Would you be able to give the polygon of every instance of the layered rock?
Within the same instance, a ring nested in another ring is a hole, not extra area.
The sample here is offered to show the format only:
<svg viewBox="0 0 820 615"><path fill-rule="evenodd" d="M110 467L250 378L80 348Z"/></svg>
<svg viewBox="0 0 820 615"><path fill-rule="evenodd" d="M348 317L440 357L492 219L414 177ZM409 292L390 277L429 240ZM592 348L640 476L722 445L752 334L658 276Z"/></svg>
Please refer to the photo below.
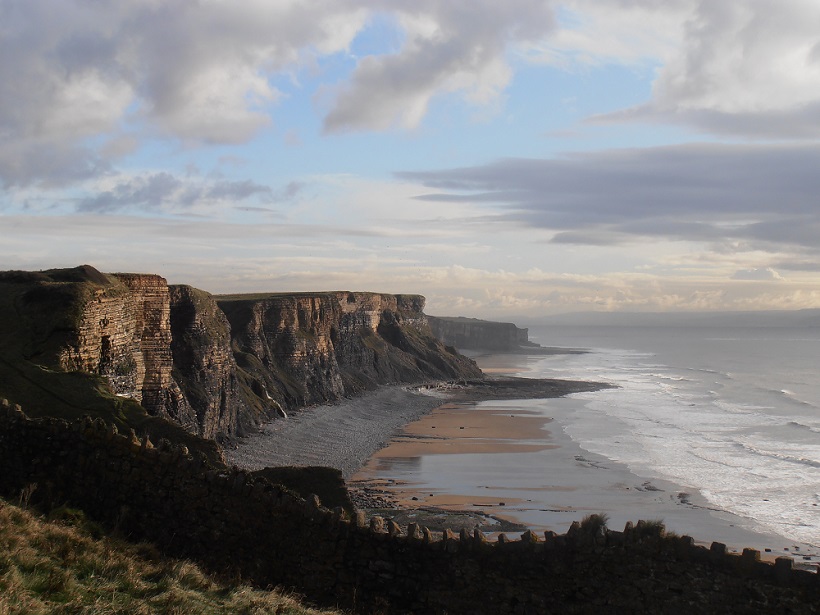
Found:
<svg viewBox="0 0 820 615"><path fill-rule="evenodd" d="M81 314L76 330L60 353L59 364L65 371L83 371L105 376L115 394L137 400L149 413L174 420L191 433L197 433L196 416L173 377L173 359L171 351L170 300L167 282L160 276L148 274L115 274L107 277L106 283L85 294L86 300L78 306Z"/></svg>
<svg viewBox="0 0 820 615"><path fill-rule="evenodd" d="M428 316L430 326L434 335L446 344L461 349L476 349L498 351L514 351L523 346L538 346L528 340L528 329L520 328L512 323L497 322L463 317L438 317Z"/></svg>
<svg viewBox="0 0 820 615"><path fill-rule="evenodd" d="M254 378L254 390L263 405L268 402L268 414L277 405L291 408L334 400L385 383L408 382L434 379L475 378L482 374L472 361L448 350L431 335L423 310L424 298L417 295L389 295L372 293L333 292L218 297L218 302L230 321L238 365Z"/></svg>
<svg viewBox="0 0 820 615"><path fill-rule="evenodd" d="M135 304L135 324L139 341L139 349L145 368L141 384L142 405L152 414L168 417L183 426L188 432L195 433L199 431L195 413L183 395L179 386L173 377L173 357L171 349L171 314L169 289L165 279L157 275L135 274L114 274L116 278L122 282L130 291L130 298Z"/></svg>
<svg viewBox="0 0 820 615"><path fill-rule="evenodd" d="M189 286L177 285L169 287L171 307L170 317L172 338L170 347L173 355L174 375L195 415L195 422L198 434L205 438L222 439L242 432L254 422L240 389L240 381L231 348L230 324L210 294Z"/></svg>
<svg viewBox="0 0 820 615"><path fill-rule="evenodd" d="M6 348L19 345L22 355L2 359L1 367L28 391L27 402L47 413L50 400L58 401L64 412L75 413L91 402L100 413L107 406L127 424L139 403L149 415L169 419L190 433L211 439L221 439L246 432L259 423L299 407L335 400L387 383L478 378L482 374L472 361L445 347L430 333L422 296L350 292L280 294L215 298L189 286L169 286L163 277L147 274L103 274L88 266L37 273L9 272L0 275L0 283L8 290L5 301L0 301L0 314L19 321L0 330ZM32 381L48 377L51 382L44 386ZM14 367L19 361L27 362L25 371ZM14 399L14 385L5 394Z"/></svg>
<svg viewBox="0 0 820 615"><path fill-rule="evenodd" d="M87 299L79 307L81 315L74 334L61 349L58 360L61 368L67 371L80 371L99 374L107 378L113 391L119 395L132 398L141 403L143 399L143 385L146 371L144 356L141 347L142 330L137 323L137 305L128 289L115 278L109 278L101 287L93 288Z"/></svg>

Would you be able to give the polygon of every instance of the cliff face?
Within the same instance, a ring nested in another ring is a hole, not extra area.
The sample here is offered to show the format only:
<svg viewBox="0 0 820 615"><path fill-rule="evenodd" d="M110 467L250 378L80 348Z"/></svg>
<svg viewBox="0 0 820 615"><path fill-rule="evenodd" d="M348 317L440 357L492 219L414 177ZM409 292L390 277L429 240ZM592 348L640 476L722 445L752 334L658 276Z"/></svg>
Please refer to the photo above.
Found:
<svg viewBox="0 0 820 615"><path fill-rule="evenodd" d="M528 339L528 329L516 327L513 323L505 323L458 317L438 317L428 316L430 326L434 335L446 344L462 349L476 349L500 351L512 351L517 350L522 346L535 346Z"/></svg>
<svg viewBox="0 0 820 615"><path fill-rule="evenodd" d="M416 295L337 292L329 293L221 297L217 301L230 320L236 357L238 365L255 379L255 392L264 406L266 401L290 408L330 401L374 387L381 383L408 382L430 379L481 378L481 373L473 362L460 355L449 352L430 333L423 310L424 298ZM268 404L268 414L276 404Z"/></svg>
<svg viewBox="0 0 820 615"><path fill-rule="evenodd" d="M106 407L124 423L134 425L134 409L172 421L191 434L215 440L244 433L261 422L295 408L334 400L386 383L482 377L474 362L446 348L430 334L422 296L341 292L222 297L218 302L208 293L186 286L169 286L163 277L145 274L104 274L86 266L40 273L0 272L0 320L0 341L7 352L0 353L0 393L46 414L51 404L59 403L62 413L77 414L94 402L97 415L104 415Z"/></svg>
<svg viewBox="0 0 820 615"><path fill-rule="evenodd" d="M171 351L170 301L167 282L161 276L142 274L114 274L102 287L94 288L79 305L81 316L76 328L59 354L59 366L66 371L82 371L105 376L115 394L136 400L151 414L173 419L191 433L196 433L195 415L172 376L173 363Z"/></svg>
<svg viewBox="0 0 820 615"><path fill-rule="evenodd" d="M170 318L172 338L170 346L173 357L174 375L195 415L194 420L198 434L206 438L220 438L241 432L249 421L250 413L242 393L236 365L231 349L230 324L209 293L187 286L170 286Z"/></svg>

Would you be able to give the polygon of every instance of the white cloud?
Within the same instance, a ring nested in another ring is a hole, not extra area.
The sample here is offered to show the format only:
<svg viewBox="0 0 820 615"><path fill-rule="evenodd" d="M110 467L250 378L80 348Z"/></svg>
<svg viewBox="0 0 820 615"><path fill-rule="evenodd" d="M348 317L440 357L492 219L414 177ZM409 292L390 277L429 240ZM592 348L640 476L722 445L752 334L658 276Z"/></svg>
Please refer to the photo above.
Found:
<svg viewBox="0 0 820 615"><path fill-rule="evenodd" d="M707 132L763 138L820 138L820 64L817 51L820 44L820 5L812 0L737 0L730 2L698 2L694 12L686 22L681 43L663 65L654 84L651 101L639 107L594 118L599 122L646 120L689 124Z"/></svg>
<svg viewBox="0 0 820 615"><path fill-rule="evenodd" d="M732 279L737 280L753 280L757 281L762 280L781 280L783 279L778 272L768 266L767 268L759 268L739 270L733 274Z"/></svg>
<svg viewBox="0 0 820 615"><path fill-rule="evenodd" d="M661 2L646 0L566 0L560 3L558 26L553 34L534 43L523 45L521 50L524 57L531 62L552 64L570 70L589 65L616 64L658 64L675 55L683 39L685 21L695 10L696 0L668 0Z"/></svg>
<svg viewBox="0 0 820 615"><path fill-rule="evenodd" d="M382 130L395 127L408 129L416 127L424 116L433 97L442 93L458 93L474 104L484 104L493 101L508 84L512 73L505 57L511 47L546 36L554 24L551 4L542 0L516 0L497 2L493 0L441 2L426 0L403 6L387 5L395 12L407 38L398 53L361 58L349 82L337 88L336 99L325 121L325 130L329 132L356 130Z"/></svg>
<svg viewBox="0 0 820 615"><path fill-rule="evenodd" d="M127 124L146 133L198 143L236 143L246 141L270 123L270 107L280 95L269 79L278 71L309 61L313 55L342 52L363 25L366 13L352 1L252 2L238 10L234 2L194 2L190 0L124 0L114 3L74 0L55 3L48 0L0 1L0 143L0 179L7 187L41 181L47 184L67 183L99 174L106 166L104 155L117 155L118 150L90 145L89 138L116 143Z"/></svg>

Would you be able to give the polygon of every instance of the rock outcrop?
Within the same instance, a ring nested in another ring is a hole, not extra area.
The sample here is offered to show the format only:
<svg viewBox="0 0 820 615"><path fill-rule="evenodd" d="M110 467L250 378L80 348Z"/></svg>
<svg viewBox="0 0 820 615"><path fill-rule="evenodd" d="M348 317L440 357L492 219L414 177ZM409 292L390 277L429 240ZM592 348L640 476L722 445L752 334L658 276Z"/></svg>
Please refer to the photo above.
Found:
<svg viewBox="0 0 820 615"><path fill-rule="evenodd" d="M194 423L199 436L219 440L241 433L252 424L251 414L241 388L239 373L231 349L230 324L210 294L189 286L176 285L169 287L171 308L170 317L172 337L170 347L173 356L174 378L179 384L194 414Z"/></svg>
<svg viewBox="0 0 820 615"><path fill-rule="evenodd" d="M47 415L49 400L57 400L61 406L80 410L92 400L127 424L135 402L152 416L168 419L191 434L219 440L246 433L260 423L299 407L336 400L382 384L482 377L475 363L443 345L430 333L422 296L342 292L216 297L188 286L169 286L163 277L147 274L104 274L88 266L68 270L0 273L0 283L7 291L0 313L7 321L0 334L10 357L0 357L0 372L8 372L16 382L0 387L0 393ZM18 395L20 389L33 386L44 393Z"/></svg>
<svg viewBox="0 0 820 615"><path fill-rule="evenodd" d="M424 298L417 295L389 295L373 293L328 292L217 297L218 303L230 321L237 364L250 376L252 389L257 397L257 409L264 415L272 416L279 408L288 409L335 400L386 383L414 382L430 379L456 379L481 377L481 372L472 361L445 347L432 336L423 311Z"/></svg>
<svg viewBox="0 0 820 615"><path fill-rule="evenodd" d="M523 347L537 347L538 345L528 341L528 329L518 327L512 323L497 322L461 317L439 317L427 316L434 335L446 344L461 349L473 349L499 351L516 351Z"/></svg>
<svg viewBox="0 0 820 615"><path fill-rule="evenodd" d="M191 433L197 433L196 416L172 376L173 362L171 350L170 297L166 280L160 276L144 274L114 274L79 295L85 298L77 307L81 315L75 330L71 332L59 355L59 366L66 371L82 371L105 376L115 394L136 400L151 414L172 419Z"/></svg>

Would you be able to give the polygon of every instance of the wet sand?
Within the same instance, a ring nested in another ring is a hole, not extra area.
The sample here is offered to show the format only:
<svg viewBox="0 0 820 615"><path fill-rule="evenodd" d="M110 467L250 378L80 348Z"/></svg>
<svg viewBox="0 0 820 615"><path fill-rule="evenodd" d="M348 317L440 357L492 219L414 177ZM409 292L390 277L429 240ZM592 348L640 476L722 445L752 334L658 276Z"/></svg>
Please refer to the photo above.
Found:
<svg viewBox="0 0 820 615"><path fill-rule="evenodd" d="M767 560L782 555L794 557L796 565L813 565L820 559L817 549L759 529L750 520L714 508L699 492L667 481L637 475L627 467L583 450L563 432L555 419L578 399L544 399L447 403L407 426L387 447L380 449L350 481L351 488L380 494L403 512L379 511L402 522L411 520L424 523L425 516L444 511L459 515L462 526L479 526L484 531L512 531L492 522L494 518L538 531L551 530L563 534L572 522L594 513L606 513L610 527L621 530L627 521L662 520L669 531L689 535L700 543L722 542L738 553L745 547L757 548ZM492 359L495 374L516 366L515 360Z"/></svg>
<svg viewBox="0 0 820 615"><path fill-rule="evenodd" d="M602 385L574 381L515 378L498 378L457 383L435 383L417 386L386 386L359 396L328 405L309 407L293 413L286 419L276 420L264 426L259 433L240 440L237 446L224 450L228 464L252 470L266 467L320 465L339 469L348 480L373 454L387 444L408 425L450 400L469 401L479 399L539 398L560 396L572 392L597 390Z"/></svg>

